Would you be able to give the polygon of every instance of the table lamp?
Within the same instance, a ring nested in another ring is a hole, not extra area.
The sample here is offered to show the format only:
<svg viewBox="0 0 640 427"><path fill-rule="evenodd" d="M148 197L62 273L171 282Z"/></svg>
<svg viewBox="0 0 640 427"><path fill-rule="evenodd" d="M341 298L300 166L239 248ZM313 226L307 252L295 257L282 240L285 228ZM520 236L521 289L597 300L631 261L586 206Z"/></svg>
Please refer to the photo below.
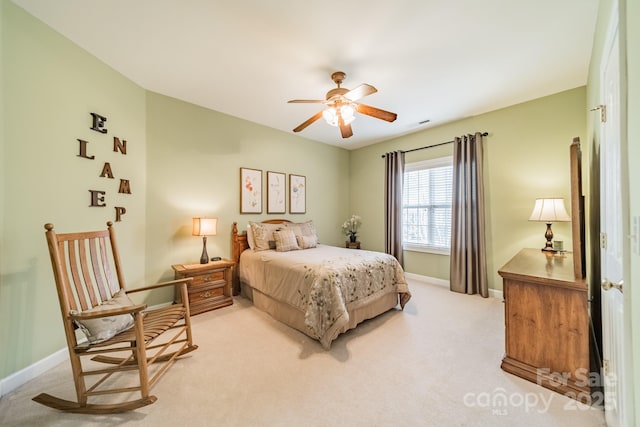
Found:
<svg viewBox="0 0 640 427"><path fill-rule="evenodd" d="M535 203L534 208L528 221L536 221L545 222L547 226L545 234L546 242L545 246L541 251L546 251L555 252L552 242L553 234L551 227L551 223L556 222L561 222L572 221L565 208L564 201L562 198L538 198Z"/></svg>
<svg viewBox="0 0 640 427"><path fill-rule="evenodd" d="M203 249L200 261L201 264L207 264L209 260L207 252L206 247L207 236L217 234L217 218L193 218L192 236L203 236Z"/></svg>

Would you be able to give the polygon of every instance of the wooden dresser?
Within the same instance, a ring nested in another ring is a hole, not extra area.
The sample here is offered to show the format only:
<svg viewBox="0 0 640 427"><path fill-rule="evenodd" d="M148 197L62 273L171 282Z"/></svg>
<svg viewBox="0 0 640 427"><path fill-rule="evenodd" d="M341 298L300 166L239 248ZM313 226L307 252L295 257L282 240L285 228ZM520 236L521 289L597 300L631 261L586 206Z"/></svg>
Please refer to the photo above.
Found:
<svg viewBox="0 0 640 427"><path fill-rule="evenodd" d="M192 281L188 286L190 313L193 315L233 304L232 289L231 290L232 276L232 269L235 265L234 261L224 259L219 261L211 261L206 264L192 263L194 264L177 264L172 266L176 279L191 277Z"/></svg>
<svg viewBox="0 0 640 427"><path fill-rule="evenodd" d="M523 249L498 271L503 280L503 288L505 304L505 354L501 366L503 370L588 404L591 403L589 350L590 344L588 301L588 287L585 279L575 279L572 254L559 255L544 252L539 249Z"/></svg>

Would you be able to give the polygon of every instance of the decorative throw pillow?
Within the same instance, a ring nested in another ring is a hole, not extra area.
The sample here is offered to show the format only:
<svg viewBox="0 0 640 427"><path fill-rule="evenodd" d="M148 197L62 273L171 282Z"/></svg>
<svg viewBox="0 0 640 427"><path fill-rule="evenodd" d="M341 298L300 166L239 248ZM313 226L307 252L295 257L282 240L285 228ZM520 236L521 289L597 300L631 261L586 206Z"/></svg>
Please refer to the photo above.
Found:
<svg viewBox="0 0 640 427"><path fill-rule="evenodd" d="M134 325L134 320L132 314L124 314L100 318L80 320L74 321L77 325L85 334L90 343L99 343L107 340L119 333L130 328ZM126 294L124 290L120 290L109 300L105 301L100 305L84 311L85 313L90 312L97 312L106 310L134 305ZM78 311L72 311L71 314L78 314Z"/></svg>
<svg viewBox="0 0 640 427"><path fill-rule="evenodd" d="M315 248L317 245L317 240L315 236L305 236L299 235L295 237L298 244L298 246L302 249Z"/></svg>
<svg viewBox="0 0 640 427"><path fill-rule="evenodd" d="M312 220L302 223L285 223L285 228L293 230L296 236L312 236L316 241L316 245L318 242L316 228Z"/></svg>
<svg viewBox="0 0 640 427"><path fill-rule="evenodd" d="M256 251L266 250L275 248L275 244L273 232L281 228L281 224L267 224L263 223L249 222L252 229L255 246L253 249Z"/></svg>
<svg viewBox="0 0 640 427"><path fill-rule="evenodd" d="M276 246L276 251L283 252L300 249L297 242L295 233L291 230L283 229L273 233L274 235Z"/></svg>

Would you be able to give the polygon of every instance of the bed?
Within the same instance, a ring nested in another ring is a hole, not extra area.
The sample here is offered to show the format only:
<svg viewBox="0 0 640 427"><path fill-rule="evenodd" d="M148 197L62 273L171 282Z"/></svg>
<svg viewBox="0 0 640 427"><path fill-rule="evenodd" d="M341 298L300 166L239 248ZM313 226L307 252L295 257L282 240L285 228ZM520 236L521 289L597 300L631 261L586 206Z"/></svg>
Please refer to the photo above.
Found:
<svg viewBox="0 0 640 427"><path fill-rule="evenodd" d="M319 341L325 349L329 349L333 340L346 331L367 320L398 306L402 309L411 297L402 268L394 256L379 252L342 248L319 244L312 221L294 223L287 220L270 220L260 223L250 222L246 233L239 233L237 223L233 223L232 238L232 255L237 264L234 291L253 301L254 305L284 323Z"/></svg>

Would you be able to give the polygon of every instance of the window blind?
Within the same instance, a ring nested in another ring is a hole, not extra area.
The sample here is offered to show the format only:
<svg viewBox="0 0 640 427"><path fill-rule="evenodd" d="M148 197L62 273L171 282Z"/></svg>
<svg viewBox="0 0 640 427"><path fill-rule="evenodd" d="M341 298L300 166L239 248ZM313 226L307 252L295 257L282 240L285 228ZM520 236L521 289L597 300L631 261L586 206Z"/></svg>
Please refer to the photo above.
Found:
<svg viewBox="0 0 640 427"><path fill-rule="evenodd" d="M405 168L403 194L403 242L407 244L418 245L441 250L448 250L450 246L451 232L452 178L453 169L451 163L451 157L409 165Z"/></svg>

